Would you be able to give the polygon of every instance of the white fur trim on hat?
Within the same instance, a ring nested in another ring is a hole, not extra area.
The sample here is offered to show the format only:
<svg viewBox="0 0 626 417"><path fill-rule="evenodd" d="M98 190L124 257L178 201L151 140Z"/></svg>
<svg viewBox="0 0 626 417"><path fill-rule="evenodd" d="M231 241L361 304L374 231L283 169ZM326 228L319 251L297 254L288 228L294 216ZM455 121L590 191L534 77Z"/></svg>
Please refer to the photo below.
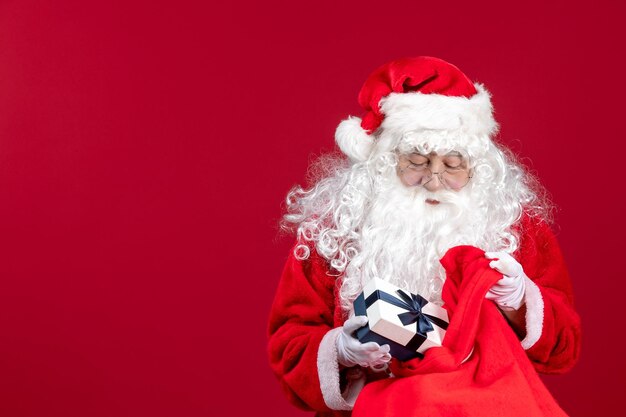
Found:
<svg viewBox="0 0 626 417"><path fill-rule="evenodd" d="M384 130L402 133L409 131L425 129L430 130L446 130L473 135L490 135L496 132L498 126L493 116L493 110L488 91L480 84L475 84L478 93L469 98L461 96L449 96L437 94L424 94L419 92L397 93L392 93L382 99L380 106L384 119L381 126Z"/></svg>
<svg viewBox="0 0 626 417"><path fill-rule="evenodd" d="M366 160L369 156L372 150L374 142L372 137L361 127L361 119L357 117L351 117L342 121L338 126L335 133L335 139L337 144L343 153L349 157L352 162L361 162Z"/></svg>

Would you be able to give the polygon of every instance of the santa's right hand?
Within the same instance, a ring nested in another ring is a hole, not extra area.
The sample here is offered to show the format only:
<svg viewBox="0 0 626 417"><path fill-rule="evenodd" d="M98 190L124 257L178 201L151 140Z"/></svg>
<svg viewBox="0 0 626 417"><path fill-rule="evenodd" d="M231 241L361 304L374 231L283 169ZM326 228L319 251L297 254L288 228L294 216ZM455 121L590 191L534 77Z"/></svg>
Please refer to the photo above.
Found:
<svg viewBox="0 0 626 417"><path fill-rule="evenodd" d="M390 361L391 357L389 353L390 347L386 345L381 346L375 342L361 343L354 335L355 331L366 324L369 319L365 316L353 316L345 322L336 342L338 362L342 365L349 367L357 365L364 367L379 367Z"/></svg>

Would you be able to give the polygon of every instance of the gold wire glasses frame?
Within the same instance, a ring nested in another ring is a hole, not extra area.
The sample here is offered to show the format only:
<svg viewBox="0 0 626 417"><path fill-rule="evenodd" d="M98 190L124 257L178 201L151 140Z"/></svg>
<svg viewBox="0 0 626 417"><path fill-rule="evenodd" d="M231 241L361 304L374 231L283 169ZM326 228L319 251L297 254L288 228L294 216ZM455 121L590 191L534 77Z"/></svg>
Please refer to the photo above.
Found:
<svg viewBox="0 0 626 417"><path fill-rule="evenodd" d="M423 186L429 183L436 175L441 183L446 189L455 190L459 190L466 186L472 176L469 169L463 166L445 166L445 170L438 172L434 172L425 164L417 164L413 162L405 155L399 155L399 173L405 183L410 186Z"/></svg>

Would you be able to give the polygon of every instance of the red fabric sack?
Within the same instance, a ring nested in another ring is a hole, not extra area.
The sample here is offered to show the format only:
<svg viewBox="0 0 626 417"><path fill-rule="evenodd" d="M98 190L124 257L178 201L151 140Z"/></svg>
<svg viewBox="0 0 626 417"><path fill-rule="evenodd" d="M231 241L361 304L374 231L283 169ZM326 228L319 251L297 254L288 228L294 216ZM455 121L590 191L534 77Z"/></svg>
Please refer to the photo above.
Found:
<svg viewBox="0 0 626 417"><path fill-rule="evenodd" d="M352 417L410 416L447 417L505 417L566 416L540 379L515 333L492 301L484 299L489 288L503 276L491 268L482 250L469 246L459 246L449 250L441 261L448 275L441 295L450 316L450 324L442 346L429 349L422 360L418 358L405 362L393 361L391 367L396 378L385 379L367 384L357 399Z"/></svg>

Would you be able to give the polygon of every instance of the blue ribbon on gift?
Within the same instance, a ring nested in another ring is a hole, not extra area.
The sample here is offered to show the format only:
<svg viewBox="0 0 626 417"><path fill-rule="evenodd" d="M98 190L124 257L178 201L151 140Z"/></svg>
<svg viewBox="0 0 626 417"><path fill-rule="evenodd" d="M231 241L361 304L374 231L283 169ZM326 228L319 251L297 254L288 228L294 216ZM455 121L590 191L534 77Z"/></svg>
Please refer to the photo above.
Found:
<svg viewBox="0 0 626 417"><path fill-rule="evenodd" d="M397 291L399 298L393 296L380 290L375 290L365 301L366 308L370 307L376 300L381 300L408 311L397 316L405 326L415 323L417 329L416 333L423 338L427 337L427 332L434 330L433 324L445 330L449 326L446 321L435 316L422 312L422 308L429 302L426 299L418 295L410 293L408 294L401 290Z"/></svg>

